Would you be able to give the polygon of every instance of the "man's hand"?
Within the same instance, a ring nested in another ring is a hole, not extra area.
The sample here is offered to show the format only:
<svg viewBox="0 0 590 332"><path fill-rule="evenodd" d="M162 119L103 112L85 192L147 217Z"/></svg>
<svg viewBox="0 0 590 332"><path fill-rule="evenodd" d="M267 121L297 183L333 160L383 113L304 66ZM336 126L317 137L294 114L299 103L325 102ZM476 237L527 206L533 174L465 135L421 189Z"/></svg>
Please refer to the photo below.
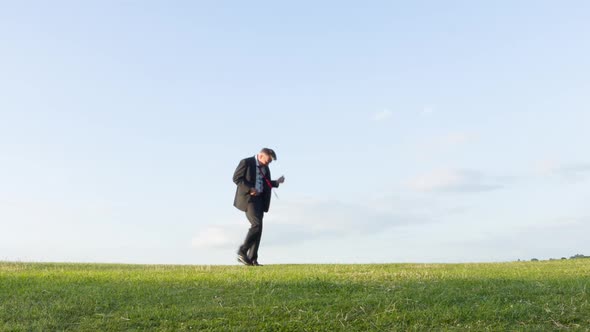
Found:
<svg viewBox="0 0 590 332"><path fill-rule="evenodd" d="M259 194L257 190L255 188L251 188L249 192L250 195L253 196L257 196Z"/></svg>
<svg viewBox="0 0 590 332"><path fill-rule="evenodd" d="M276 181L280 184L284 183L285 179L285 178L286 177L282 176Z"/></svg>

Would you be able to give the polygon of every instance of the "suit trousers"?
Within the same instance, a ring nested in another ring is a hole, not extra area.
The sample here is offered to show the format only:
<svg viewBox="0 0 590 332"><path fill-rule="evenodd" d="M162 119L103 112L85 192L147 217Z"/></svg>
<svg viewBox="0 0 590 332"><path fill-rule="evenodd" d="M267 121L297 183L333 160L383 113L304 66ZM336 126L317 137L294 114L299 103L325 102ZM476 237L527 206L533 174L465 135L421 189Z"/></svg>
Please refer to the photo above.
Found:
<svg viewBox="0 0 590 332"><path fill-rule="evenodd" d="M246 216L251 225L242 246L240 246L240 252L247 255L251 261L256 261L258 257L258 249L260 244L263 226L264 206L264 199L262 195L258 195L251 198L246 210Z"/></svg>

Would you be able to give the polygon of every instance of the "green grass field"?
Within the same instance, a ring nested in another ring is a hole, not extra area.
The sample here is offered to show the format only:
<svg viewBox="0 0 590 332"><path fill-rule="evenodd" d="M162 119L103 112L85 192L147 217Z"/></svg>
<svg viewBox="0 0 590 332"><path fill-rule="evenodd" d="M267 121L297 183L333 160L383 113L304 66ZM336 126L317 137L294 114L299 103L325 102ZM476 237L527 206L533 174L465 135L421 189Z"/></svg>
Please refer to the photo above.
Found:
<svg viewBox="0 0 590 332"><path fill-rule="evenodd" d="M0 331L198 331L202 330L235 331L355 331L424 330L590 330L590 258L574 260L485 264L398 264L376 265L273 265L261 267L227 266L184 266L85 264L0 263Z"/></svg>

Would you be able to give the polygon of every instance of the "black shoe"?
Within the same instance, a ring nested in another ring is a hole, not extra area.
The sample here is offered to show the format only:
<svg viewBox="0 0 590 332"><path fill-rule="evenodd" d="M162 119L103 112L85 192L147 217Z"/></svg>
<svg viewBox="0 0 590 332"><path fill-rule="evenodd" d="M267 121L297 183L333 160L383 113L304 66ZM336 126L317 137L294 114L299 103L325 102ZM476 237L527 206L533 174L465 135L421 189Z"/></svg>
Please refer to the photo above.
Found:
<svg viewBox="0 0 590 332"><path fill-rule="evenodd" d="M263 266L265 265L259 264L257 260L253 260L255 261L252 261L252 265L255 266Z"/></svg>
<svg viewBox="0 0 590 332"><path fill-rule="evenodd" d="M239 262L247 266L252 266L253 264L248 257L242 254L238 254L237 259Z"/></svg>

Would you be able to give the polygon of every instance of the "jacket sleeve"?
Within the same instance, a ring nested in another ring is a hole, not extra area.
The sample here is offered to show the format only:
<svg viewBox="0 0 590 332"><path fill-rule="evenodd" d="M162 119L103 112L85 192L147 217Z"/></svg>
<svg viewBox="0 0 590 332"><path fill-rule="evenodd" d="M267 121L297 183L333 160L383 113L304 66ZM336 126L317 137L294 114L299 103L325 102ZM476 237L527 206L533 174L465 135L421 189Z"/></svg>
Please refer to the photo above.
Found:
<svg viewBox="0 0 590 332"><path fill-rule="evenodd" d="M233 182L238 186L238 190L243 193L248 193L251 189L255 187L255 185L251 182L246 180L246 174L247 168L246 159L242 159L244 160L241 160L234 173L233 178Z"/></svg>
<svg viewBox="0 0 590 332"><path fill-rule="evenodd" d="M279 187L279 183L275 180L271 180L272 187L277 188ZM271 176L270 170L267 166L267 171L268 177L270 180Z"/></svg>

